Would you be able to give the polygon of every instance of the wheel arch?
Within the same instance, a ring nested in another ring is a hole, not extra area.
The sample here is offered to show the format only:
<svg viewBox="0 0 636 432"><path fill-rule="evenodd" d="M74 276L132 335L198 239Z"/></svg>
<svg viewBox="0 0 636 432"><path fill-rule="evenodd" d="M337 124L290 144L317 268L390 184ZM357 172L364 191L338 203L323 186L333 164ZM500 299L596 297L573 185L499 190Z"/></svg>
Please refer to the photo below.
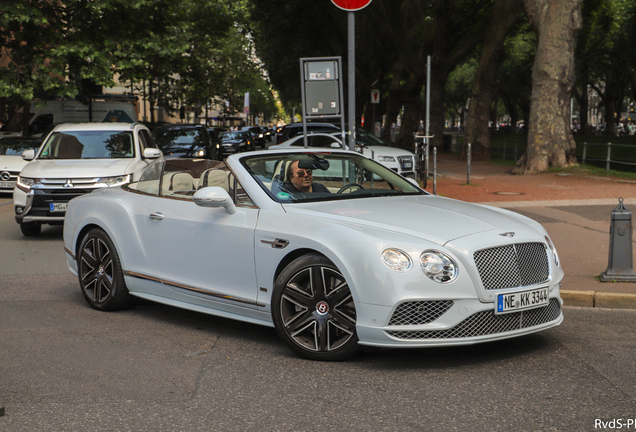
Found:
<svg viewBox="0 0 636 432"><path fill-rule="evenodd" d="M332 260L324 254L314 249L308 248L301 248L292 251L285 256L279 263L273 276L272 285L273 287L277 279L281 272L292 262L296 259L302 256L310 254L316 254L324 257L328 259L333 263L333 260Z"/></svg>

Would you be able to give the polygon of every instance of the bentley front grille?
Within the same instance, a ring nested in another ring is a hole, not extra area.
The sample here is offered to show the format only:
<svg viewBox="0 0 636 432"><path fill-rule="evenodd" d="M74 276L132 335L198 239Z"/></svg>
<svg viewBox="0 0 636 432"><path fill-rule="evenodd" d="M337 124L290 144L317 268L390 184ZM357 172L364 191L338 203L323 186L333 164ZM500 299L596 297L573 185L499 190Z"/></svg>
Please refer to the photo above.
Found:
<svg viewBox="0 0 636 432"><path fill-rule="evenodd" d="M433 301L410 301L400 304L394 312L388 325L390 326L409 325L415 325L426 324L434 321L445 313L452 307L454 302L450 300L437 300Z"/></svg>
<svg viewBox="0 0 636 432"><path fill-rule="evenodd" d="M476 313L452 328L444 330L420 331L387 331L386 333L396 338L409 340L426 339L455 339L497 334L536 326L556 320L561 315L560 302L556 299L551 299L547 306L540 308L500 315L496 315L493 310L489 310Z"/></svg>
<svg viewBox="0 0 636 432"><path fill-rule="evenodd" d="M549 278L549 266L546 246L542 243L519 243L516 244L484 249L474 253L474 259L483 285L486 290L493 290L526 286L546 282Z"/></svg>

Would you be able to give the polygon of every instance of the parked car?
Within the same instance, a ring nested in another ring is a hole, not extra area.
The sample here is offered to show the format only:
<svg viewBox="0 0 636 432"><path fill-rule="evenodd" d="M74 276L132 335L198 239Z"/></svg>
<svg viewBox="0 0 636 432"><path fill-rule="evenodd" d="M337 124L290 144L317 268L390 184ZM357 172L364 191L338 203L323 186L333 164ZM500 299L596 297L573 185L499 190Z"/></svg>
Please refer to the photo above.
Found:
<svg viewBox="0 0 636 432"><path fill-rule="evenodd" d="M27 150L22 153L22 158L27 161L18 178L13 193L16 220L25 236L34 236L40 233L41 224L62 225L68 204L72 198L92 192L96 189L117 186L139 179L147 166L154 160L162 157L149 130L141 123L81 123L59 125L50 133L37 151Z"/></svg>
<svg viewBox="0 0 636 432"><path fill-rule="evenodd" d="M241 131L227 131L219 133L219 138L220 148L224 156L240 152L255 150L255 143L250 133Z"/></svg>
<svg viewBox="0 0 636 432"><path fill-rule="evenodd" d="M5 137L0 139L0 193L12 193L21 170L28 163L21 156L24 151L28 150L37 151L43 141L41 138L29 137Z"/></svg>
<svg viewBox="0 0 636 432"><path fill-rule="evenodd" d="M265 135L261 127L257 126L246 126L241 129L241 131L246 132L251 134L254 142L257 147L261 148L266 148L266 140Z"/></svg>
<svg viewBox="0 0 636 432"><path fill-rule="evenodd" d="M276 136L276 143L280 144L298 135L303 133L303 123L291 123L282 127ZM330 123L311 122L307 124L307 132L332 132L341 131L340 127Z"/></svg>
<svg viewBox="0 0 636 432"><path fill-rule="evenodd" d="M204 158L216 160L221 159L219 143L214 144L211 140L205 126L198 124L165 124L153 130L153 134L158 147L163 153L165 158Z"/></svg>
<svg viewBox="0 0 636 432"><path fill-rule="evenodd" d="M361 152L402 175L407 176L414 174L415 166L415 157L413 153L400 148L377 145L367 145L368 138L363 140L357 136L356 141L356 151ZM307 135L308 143L308 147L335 148L348 148L348 143L343 146L340 136L340 132L334 133L312 133ZM270 146L268 150L280 150L304 147L304 142L303 135L301 134L279 145Z"/></svg>
<svg viewBox="0 0 636 432"><path fill-rule="evenodd" d="M259 151L230 155L225 162L210 167L212 161L174 160L158 161L149 166L139 181L76 198L69 203L63 233L67 264L78 277L79 287L88 304L98 310L113 310L130 307L133 296L191 310L273 327L286 344L300 355L314 360L341 360L357 353L362 345L386 348L466 345L527 335L559 325L563 319L560 286L563 276L555 247L541 224L517 213L428 194L413 183L371 159L351 151L332 149L319 152L313 150ZM307 179L315 192L295 190L292 186Z"/></svg>

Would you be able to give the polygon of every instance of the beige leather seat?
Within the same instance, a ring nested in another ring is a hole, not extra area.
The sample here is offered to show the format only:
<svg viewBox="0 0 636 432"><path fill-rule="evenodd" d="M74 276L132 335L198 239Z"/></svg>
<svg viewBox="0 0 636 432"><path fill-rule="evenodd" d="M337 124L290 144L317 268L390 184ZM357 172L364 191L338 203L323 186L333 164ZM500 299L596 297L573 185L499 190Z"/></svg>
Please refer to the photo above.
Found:
<svg viewBox="0 0 636 432"><path fill-rule="evenodd" d="M215 186L220 187L229 193L228 171L212 168L214 169L209 169L203 172L200 178L199 183L199 188Z"/></svg>
<svg viewBox="0 0 636 432"><path fill-rule="evenodd" d="M184 191L192 191L195 189L194 184L194 180L192 176L188 173L180 172L173 172L164 175L162 183L162 195L170 196L176 194L173 192Z"/></svg>

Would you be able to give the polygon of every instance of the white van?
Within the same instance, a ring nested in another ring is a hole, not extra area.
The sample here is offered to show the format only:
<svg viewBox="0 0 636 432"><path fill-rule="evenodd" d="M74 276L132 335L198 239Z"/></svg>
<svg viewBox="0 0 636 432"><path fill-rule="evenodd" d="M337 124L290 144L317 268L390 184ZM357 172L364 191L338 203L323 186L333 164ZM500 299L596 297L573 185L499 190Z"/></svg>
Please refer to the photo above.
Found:
<svg viewBox="0 0 636 432"><path fill-rule="evenodd" d="M65 123L104 122L115 122L132 123L137 121L137 114L134 106L131 102L111 101L95 101L91 102L92 112L92 120L90 118L88 105L75 100L69 100L63 101L58 100L45 102L46 105L38 106L35 102L30 105L29 135L42 136L43 133L48 133L54 125ZM22 135L22 120L24 116L23 112L19 111L0 132L0 136L17 136Z"/></svg>

